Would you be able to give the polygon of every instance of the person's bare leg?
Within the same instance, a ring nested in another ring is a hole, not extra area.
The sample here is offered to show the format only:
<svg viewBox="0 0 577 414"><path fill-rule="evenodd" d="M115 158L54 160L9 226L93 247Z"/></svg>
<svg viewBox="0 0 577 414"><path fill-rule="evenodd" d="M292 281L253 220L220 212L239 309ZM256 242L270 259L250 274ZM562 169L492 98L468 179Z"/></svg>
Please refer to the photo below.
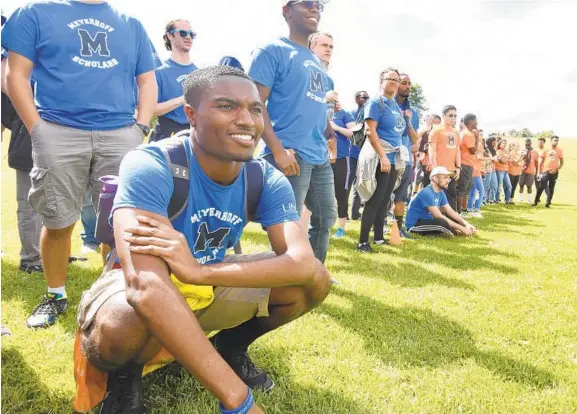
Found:
<svg viewBox="0 0 577 414"><path fill-rule="evenodd" d="M67 271L71 248L71 238L74 228L74 224L64 229L48 229L44 227L41 234L41 241L40 245L41 251L41 256L48 287L53 288L64 286L67 276Z"/></svg>

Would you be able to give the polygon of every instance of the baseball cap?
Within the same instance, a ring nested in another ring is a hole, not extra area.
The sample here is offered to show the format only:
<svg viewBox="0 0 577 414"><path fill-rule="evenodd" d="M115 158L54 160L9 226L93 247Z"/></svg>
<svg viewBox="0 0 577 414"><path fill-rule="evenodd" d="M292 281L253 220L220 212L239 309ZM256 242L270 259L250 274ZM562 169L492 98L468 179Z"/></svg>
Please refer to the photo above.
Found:
<svg viewBox="0 0 577 414"><path fill-rule="evenodd" d="M456 174L455 173L450 171L445 167L440 166L433 168L433 169L430 174L430 178L431 178L437 175L447 175L451 177L452 177Z"/></svg>
<svg viewBox="0 0 577 414"><path fill-rule="evenodd" d="M234 57L230 56L223 56L225 57L221 58L218 64L221 65L234 67L244 71L244 69L242 65L239 60Z"/></svg>

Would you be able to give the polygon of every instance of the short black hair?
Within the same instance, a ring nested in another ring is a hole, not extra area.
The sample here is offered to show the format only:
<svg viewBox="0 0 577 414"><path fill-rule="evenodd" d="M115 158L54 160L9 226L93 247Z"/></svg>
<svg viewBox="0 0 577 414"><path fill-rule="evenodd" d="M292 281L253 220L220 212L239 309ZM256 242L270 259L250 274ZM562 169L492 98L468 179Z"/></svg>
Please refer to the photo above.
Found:
<svg viewBox="0 0 577 414"><path fill-rule="evenodd" d="M541 141L545 142L546 140L546 139L542 137L537 139L539 140L537 141Z"/></svg>
<svg viewBox="0 0 577 414"><path fill-rule="evenodd" d="M465 125L466 125L471 122L476 120L477 118L475 114L469 113L463 117L463 121Z"/></svg>
<svg viewBox="0 0 577 414"><path fill-rule="evenodd" d="M557 135L553 135L549 138L552 140L556 138L556 139L560 139L559 138Z"/></svg>
<svg viewBox="0 0 577 414"><path fill-rule="evenodd" d="M435 119L435 118L439 120L440 122L441 120L441 116L440 116L437 114L431 114L430 117L431 119Z"/></svg>
<svg viewBox="0 0 577 414"><path fill-rule="evenodd" d="M458 109L453 105L448 105L443 108L442 113L444 115L446 115L449 111L454 110L456 111Z"/></svg>
<svg viewBox="0 0 577 414"><path fill-rule="evenodd" d="M363 90L356 92L355 95L355 99L361 96L362 95L366 95L368 97L369 95L367 91Z"/></svg>
<svg viewBox="0 0 577 414"><path fill-rule="evenodd" d="M380 83L382 83L387 73L392 71L398 73L396 74L400 76L399 71L396 69L391 67L387 67L381 72L380 77Z"/></svg>
<svg viewBox="0 0 577 414"><path fill-rule="evenodd" d="M191 106L196 107L201 93L206 89L223 80L223 78L233 76L245 79L254 84L253 80L243 71L235 67L220 65L213 66L209 66L195 71L188 75L183 85L185 102Z"/></svg>

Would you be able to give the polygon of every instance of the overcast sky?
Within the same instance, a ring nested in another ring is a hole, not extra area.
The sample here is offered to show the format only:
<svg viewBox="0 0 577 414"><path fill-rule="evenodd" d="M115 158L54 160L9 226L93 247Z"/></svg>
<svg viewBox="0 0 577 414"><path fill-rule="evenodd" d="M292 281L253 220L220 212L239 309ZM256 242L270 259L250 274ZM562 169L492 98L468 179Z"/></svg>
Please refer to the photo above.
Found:
<svg viewBox="0 0 577 414"><path fill-rule="evenodd" d="M422 84L431 111L439 112L445 104L456 104L460 115L470 112L477 114L481 126L487 131L500 131L526 127L534 131L550 129L565 137L577 137L577 60L575 51L577 4L575 0L548 1L410 0L393 2L385 0L332 0L326 7L320 23L320 30L332 32L336 46L330 73L346 109L352 107L354 91L365 88L371 94L378 92L378 75L385 66L393 66L411 75L413 81ZM193 61L199 66L214 64L224 55L234 55L247 67L253 47L288 33L281 12L283 0L164 0L160 1L112 0L112 4L140 18L162 57L168 57L162 43L163 28L167 21L176 17L190 20L198 35L192 50ZM4 0L3 11L8 14L23 2L19 0Z"/></svg>

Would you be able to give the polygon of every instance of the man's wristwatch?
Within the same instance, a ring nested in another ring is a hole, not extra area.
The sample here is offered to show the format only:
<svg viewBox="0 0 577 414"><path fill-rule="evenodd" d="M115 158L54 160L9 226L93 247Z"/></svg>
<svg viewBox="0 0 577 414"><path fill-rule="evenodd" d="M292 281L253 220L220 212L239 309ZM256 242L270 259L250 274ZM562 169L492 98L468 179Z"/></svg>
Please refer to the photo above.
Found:
<svg viewBox="0 0 577 414"><path fill-rule="evenodd" d="M148 135L150 132L150 128L146 125L138 123L137 124L137 125L143 132L145 136L149 136Z"/></svg>

